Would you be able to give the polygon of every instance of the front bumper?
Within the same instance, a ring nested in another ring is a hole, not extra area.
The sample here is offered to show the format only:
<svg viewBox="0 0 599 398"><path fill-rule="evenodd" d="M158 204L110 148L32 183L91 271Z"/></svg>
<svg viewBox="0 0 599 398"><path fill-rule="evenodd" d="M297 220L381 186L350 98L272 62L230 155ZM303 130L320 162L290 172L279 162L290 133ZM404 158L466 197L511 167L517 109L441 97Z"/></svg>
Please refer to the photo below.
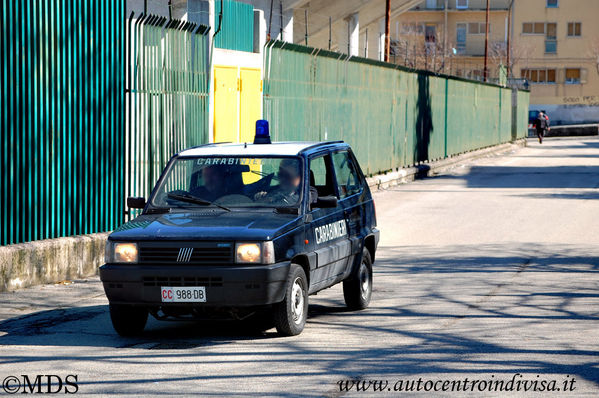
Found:
<svg viewBox="0 0 599 398"><path fill-rule="evenodd" d="M103 284L106 295L111 304L123 304L142 305L151 307L178 306L227 307L243 307L265 305L281 302L284 298L286 283L289 272L290 261L269 265L259 265L243 266L239 265L225 266L192 266L107 264L100 267L100 278ZM161 286L205 286L207 301L203 303L162 303L161 298Z"/></svg>

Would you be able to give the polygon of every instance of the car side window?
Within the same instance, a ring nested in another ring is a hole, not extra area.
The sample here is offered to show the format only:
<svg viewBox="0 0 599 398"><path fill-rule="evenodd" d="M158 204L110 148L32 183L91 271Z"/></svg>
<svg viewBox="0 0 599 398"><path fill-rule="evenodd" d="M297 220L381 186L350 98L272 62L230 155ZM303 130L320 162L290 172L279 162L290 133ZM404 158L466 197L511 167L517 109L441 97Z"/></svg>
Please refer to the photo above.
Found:
<svg viewBox="0 0 599 398"><path fill-rule="evenodd" d="M332 157L339 191L340 199L350 196L359 192L361 188L360 180L355 166L353 163L352 159L347 151L333 153Z"/></svg>
<svg viewBox="0 0 599 398"><path fill-rule="evenodd" d="M320 156L310 159L310 165L309 169L310 177L310 186L316 188L319 197L326 196L336 195L330 162L330 155L323 155L325 156Z"/></svg>

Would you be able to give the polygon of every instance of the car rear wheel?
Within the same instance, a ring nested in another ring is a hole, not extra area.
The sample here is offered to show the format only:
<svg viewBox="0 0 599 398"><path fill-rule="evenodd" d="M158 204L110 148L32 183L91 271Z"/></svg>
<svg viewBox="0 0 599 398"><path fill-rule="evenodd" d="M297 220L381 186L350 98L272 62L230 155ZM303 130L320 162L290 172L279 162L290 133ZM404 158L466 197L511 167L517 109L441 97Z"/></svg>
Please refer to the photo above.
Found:
<svg viewBox="0 0 599 398"><path fill-rule="evenodd" d="M283 301L274 307L274 318L276 329L280 335L288 336L292 336L300 334L304 327L306 321L308 309L308 290L307 279L304 270L298 264L291 264L290 270L287 282L285 297Z"/></svg>
<svg viewBox="0 0 599 398"><path fill-rule="evenodd" d="M343 282L344 299L348 308L355 310L359 310L367 308L370 302L372 291L372 262L369 251L365 248L362 255L362 260L358 268L351 277Z"/></svg>
<svg viewBox="0 0 599 398"><path fill-rule="evenodd" d="M147 322L148 316L148 311L146 308L127 305L115 304L110 304L110 315L113 327L118 334L124 337L140 335L143 330Z"/></svg>

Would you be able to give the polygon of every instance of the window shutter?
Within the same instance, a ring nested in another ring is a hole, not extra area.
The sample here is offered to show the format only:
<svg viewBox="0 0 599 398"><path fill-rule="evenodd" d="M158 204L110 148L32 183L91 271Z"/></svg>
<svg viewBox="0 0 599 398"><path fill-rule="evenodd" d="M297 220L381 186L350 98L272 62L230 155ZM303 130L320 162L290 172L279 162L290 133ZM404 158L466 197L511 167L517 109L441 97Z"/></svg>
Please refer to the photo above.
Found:
<svg viewBox="0 0 599 398"><path fill-rule="evenodd" d="M587 69L585 68L580 70L580 83L582 84L586 84L587 82Z"/></svg>
<svg viewBox="0 0 599 398"><path fill-rule="evenodd" d="M560 68L558 69L557 70L557 83L560 84L564 84L565 82L565 68Z"/></svg>

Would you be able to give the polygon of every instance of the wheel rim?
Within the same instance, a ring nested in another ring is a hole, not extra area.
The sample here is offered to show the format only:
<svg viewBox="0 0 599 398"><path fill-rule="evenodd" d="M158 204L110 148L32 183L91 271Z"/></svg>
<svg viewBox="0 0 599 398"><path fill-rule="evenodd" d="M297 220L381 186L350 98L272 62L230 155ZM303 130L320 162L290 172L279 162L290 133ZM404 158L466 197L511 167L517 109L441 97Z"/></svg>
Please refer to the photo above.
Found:
<svg viewBox="0 0 599 398"><path fill-rule="evenodd" d="M360 283L361 293L363 298L367 298L370 292L370 279L371 281L370 274L368 268L365 263L362 263L360 269L359 279Z"/></svg>
<svg viewBox="0 0 599 398"><path fill-rule="evenodd" d="M291 301L291 307L293 318L294 324L299 324L302 322L304 315L304 301L305 301L303 285L302 281L299 277L294 280L292 288Z"/></svg>

